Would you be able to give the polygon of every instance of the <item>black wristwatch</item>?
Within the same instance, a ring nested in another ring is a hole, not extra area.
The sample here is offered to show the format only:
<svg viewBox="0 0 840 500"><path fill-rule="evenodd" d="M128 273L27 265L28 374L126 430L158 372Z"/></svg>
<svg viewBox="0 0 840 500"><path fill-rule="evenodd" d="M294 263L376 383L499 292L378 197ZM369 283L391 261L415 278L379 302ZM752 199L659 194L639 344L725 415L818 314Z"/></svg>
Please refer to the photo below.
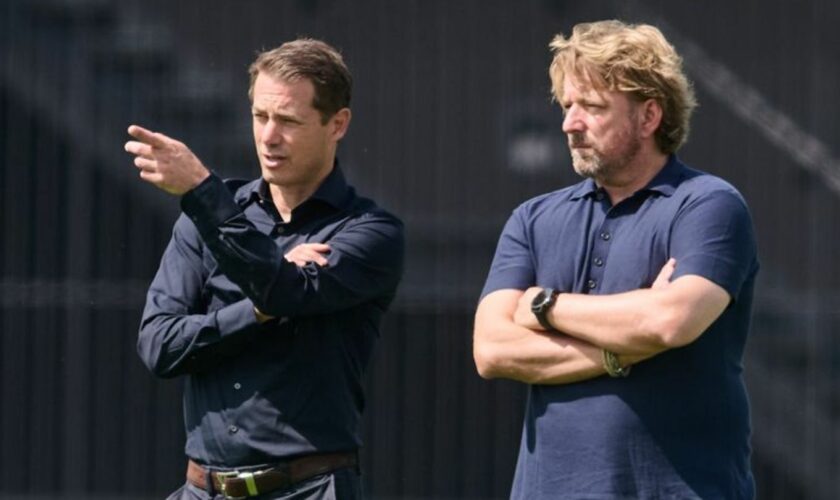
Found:
<svg viewBox="0 0 840 500"><path fill-rule="evenodd" d="M543 288L533 299L531 305L531 310L539 322L545 329L550 331L555 329L550 323L547 318L547 314L548 312L554 304L559 291L549 288Z"/></svg>

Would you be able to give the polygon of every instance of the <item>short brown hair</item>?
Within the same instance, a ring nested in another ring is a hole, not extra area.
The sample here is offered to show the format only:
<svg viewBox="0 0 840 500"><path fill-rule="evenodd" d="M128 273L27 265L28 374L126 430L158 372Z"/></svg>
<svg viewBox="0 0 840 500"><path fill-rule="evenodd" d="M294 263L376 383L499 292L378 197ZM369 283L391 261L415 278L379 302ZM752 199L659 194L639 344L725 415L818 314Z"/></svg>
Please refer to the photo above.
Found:
<svg viewBox="0 0 840 500"><path fill-rule="evenodd" d="M559 101L562 96L564 79L567 72L585 78L590 84L613 91L627 92L638 101L654 99L663 110L662 121L655 134L656 144L662 152L668 154L675 152L687 139L691 114L697 104L693 89L682 69L682 59L657 27L643 24L631 25L615 20L576 24L568 40L561 34L557 35L550 44L554 57L549 70L554 96Z"/></svg>
<svg viewBox="0 0 840 500"><path fill-rule="evenodd" d="M276 48L259 53L256 59L249 67L250 83L248 94L252 102L255 82L260 72L265 73L273 78L286 81L294 81L302 78L310 81L314 85L315 93L312 105L321 113L322 123L326 123L334 114L343 108L349 107L352 87L352 77L339 52L327 43L316 39L303 38L285 43Z"/></svg>

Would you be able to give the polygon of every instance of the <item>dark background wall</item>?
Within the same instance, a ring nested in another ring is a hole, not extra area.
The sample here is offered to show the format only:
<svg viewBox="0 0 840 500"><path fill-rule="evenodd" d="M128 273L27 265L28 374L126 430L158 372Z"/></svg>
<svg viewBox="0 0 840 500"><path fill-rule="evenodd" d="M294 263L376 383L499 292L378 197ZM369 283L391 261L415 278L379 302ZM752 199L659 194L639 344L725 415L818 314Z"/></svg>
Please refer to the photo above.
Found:
<svg viewBox="0 0 840 500"><path fill-rule="evenodd" d="M615 17L659 25L682 53L701 102L683 160L731 180L752 205L762 260L754 324L744 367L752 399L754 463L760 499L828 499L840 495L840 398L836 389L840 366L840 275L838 121L840 114L840 5L827 1L573 1L199 0L5 0L0 7L0 456L0 498L159 498L182 482L184 467L179 381L155 381L134 355L136 331L144 296L178 211L178 201L139 181L123 148L126 126L135 121L182 139L222 175L253 177L257 172L250 136L245 72L256 50L302 35L324 38L342 50L356 78L353 124L339 154L352 182L405 219L410 237L407 274L369 371L363 459L369 493L375 498L504 498L508 492L518 444L524 396L521 384L478 379L471 361L472 314L500 230L511 209L530 196L575 182L560 129L560 113L549 99L547 41L581 21Z"/></svg>

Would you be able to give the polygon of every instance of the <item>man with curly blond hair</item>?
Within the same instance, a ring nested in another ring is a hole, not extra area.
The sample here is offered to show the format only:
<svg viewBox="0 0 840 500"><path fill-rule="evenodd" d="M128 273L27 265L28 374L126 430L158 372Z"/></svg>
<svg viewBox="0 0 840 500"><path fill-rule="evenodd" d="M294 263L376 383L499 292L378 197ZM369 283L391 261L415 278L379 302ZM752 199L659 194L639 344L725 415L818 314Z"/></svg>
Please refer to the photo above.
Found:
<svg viewBox="0 0 840 500"><path fill-rule="evenodd" d="M736 189L721 179L687 166L674 154L686 140L695 98L676 51L656 27L607 21L575 25L571 37L557 36L550 45L555 55L549 71L554 95L562 110L574 169L585 181L529 200L515 210L503 230L475 317L474 356L479 373L486 378L508 378L529 384L529 395L512 499L753 498L755 489L749 462L749 407L742 375L742 356L749 326L754 283L758 265L753 227L747 205Z"/></svg>

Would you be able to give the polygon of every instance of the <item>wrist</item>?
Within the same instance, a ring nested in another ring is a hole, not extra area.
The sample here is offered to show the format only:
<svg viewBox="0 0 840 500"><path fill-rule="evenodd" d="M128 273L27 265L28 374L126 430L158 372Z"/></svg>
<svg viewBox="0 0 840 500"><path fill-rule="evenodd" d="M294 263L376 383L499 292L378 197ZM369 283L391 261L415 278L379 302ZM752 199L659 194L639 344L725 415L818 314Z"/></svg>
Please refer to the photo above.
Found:
<svg viewBox="0 0 840 500"><path fill-rule="evenodd" d="M531 311L539 323L545 330L550 331L556 330L549 319L550 314L554 306L556 299L560 292L551 288L543 288L533 299L531 303Z"/></svg>
<svg viewBox="0 0 840 500"><path fill-rule="evenodd" d="M197 171L192 184L189 189L193 189L204 182L209 176L210 178L211 172L207 168L202 165L198 165L201 167Z"/></svg>

